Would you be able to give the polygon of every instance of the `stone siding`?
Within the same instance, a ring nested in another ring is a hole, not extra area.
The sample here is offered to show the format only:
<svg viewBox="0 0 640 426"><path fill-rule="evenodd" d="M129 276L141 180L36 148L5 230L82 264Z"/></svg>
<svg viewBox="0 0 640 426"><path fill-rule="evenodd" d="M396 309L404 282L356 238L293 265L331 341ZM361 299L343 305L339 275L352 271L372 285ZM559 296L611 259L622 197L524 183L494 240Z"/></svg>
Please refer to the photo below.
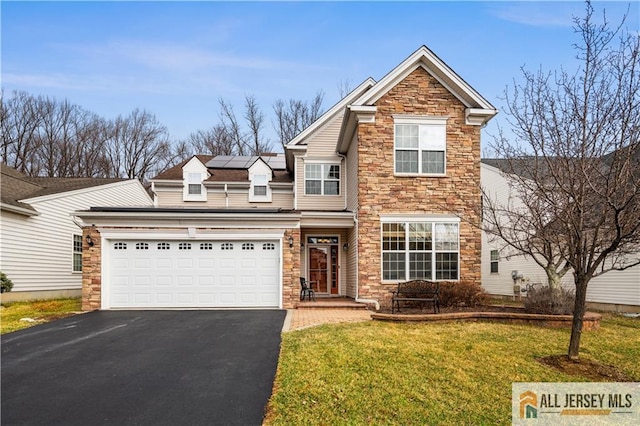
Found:
<svg viewBox="0 0 640 426"><path fill-rule="evenodd" d="M460 216L460 280L480 283L481 232L470 223L479 223L478 210L481 196L480 187L480 126L465 125L465 106L443 86L422 68L417 68L376 102L375 123L361 123L358 128L358 184L359 210L359 297L377 299L383 304L389 302L392 285L382 284L381 267L381 239L380 214L444 214ZM448 117L447 128L446 177L404 177L394 176L394 114Z"/></svg>

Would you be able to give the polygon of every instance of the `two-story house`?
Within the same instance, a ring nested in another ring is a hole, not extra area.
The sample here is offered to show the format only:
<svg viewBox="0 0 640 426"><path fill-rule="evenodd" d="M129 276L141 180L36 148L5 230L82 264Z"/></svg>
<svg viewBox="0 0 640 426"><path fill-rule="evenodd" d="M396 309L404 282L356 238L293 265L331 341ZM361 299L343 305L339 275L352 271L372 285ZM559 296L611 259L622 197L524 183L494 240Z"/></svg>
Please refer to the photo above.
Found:
<svg viewBox="0 0 640 426"><path fill-rule="evenodd" d="M94 208L76 213L86 226L83 232L96 243L84 250L83 309L190 307L243 307L292 308L299 302L300 276L311 282L318 296L344 296L368 303L388 303L391 286L401 280L420 279L480 282L481 236L477 226L480 197L480 129L498 111L425 46L420 48L380 80L368 79L287 144L284 154L251 157L197 156L153 178L154 206L149 208Z"/></svg>

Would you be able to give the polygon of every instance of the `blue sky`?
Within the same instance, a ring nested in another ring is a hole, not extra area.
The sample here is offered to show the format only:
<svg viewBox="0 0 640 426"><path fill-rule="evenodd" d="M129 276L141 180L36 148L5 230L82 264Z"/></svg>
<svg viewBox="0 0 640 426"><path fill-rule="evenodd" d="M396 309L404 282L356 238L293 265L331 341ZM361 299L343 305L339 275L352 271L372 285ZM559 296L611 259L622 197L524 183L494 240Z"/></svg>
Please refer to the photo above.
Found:
<svg viewBox="0 0 640 426"><path fill-rule="evenodd" d="M579 42L572 28L572 16L583 16L583 2L246 2L34 2L1 1L2 47L2 86L6 92L16 89L68 100L109 119L139 107L153 113L167 126L173 139L186 138L190 133L217 123L219 97L232 102L241 116L244 94L253 94L268 117L268 136L275 137L271 125L272 105L278 98L311 99L320 88L325 92L325 110L339 100L339 83L348 82L353 88L370 76L378 80L422 45L426 45L500 110L504 109L500 98L506 86L521 76L520 68L575 69L573 43ZM616 23L629 6L624 2L594 2L598 14L605 7L608 17ZM638 3L632 3L627 27L638 31L640 19ZM483 132L485 141L506 118L503 112Z"/></svg>

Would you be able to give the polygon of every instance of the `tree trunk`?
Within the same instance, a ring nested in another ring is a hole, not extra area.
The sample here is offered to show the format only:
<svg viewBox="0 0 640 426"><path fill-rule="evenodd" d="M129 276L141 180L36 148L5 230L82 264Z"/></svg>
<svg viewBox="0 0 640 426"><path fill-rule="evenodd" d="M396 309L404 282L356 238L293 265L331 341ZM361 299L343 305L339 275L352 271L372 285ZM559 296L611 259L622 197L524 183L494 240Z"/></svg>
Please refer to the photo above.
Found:
<svg viewBox="0 0 640 426"><path fill-rule="evenodd" d="M548 281L548 284L550 288L555 290L560 289L562 284L561 281L562 276L558 274L555 268L556 267L551 266L546 268L545 269Z"/></svg>
<svg viewBox="0 0 640 426"><path fill-rule="evenodd" d="M580 342L583 324L583 320L586 309L586 294L588 282L584 277L576 277L575 282L576 291L575 296L575 302L573 315L571 335L568 351L568 358L572 360L579 360L579 354Z"/></svg>

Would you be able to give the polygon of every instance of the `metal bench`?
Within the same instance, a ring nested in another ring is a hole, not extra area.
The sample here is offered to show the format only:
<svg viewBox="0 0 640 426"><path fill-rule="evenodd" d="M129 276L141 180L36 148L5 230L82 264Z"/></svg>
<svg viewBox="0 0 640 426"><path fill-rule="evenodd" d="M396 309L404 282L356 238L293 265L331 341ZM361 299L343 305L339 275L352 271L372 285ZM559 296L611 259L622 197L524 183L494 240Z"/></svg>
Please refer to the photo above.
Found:
<svg viewBox="0 0 640 426"><path fill-rule="evenodd" d="M396 310L400 313L400 302L417 302L430 303L433 305L434 313L439 313L439 284L436 282L421 280L413 280L399 283L397 289L392 292L392 315Z"/></svg>

